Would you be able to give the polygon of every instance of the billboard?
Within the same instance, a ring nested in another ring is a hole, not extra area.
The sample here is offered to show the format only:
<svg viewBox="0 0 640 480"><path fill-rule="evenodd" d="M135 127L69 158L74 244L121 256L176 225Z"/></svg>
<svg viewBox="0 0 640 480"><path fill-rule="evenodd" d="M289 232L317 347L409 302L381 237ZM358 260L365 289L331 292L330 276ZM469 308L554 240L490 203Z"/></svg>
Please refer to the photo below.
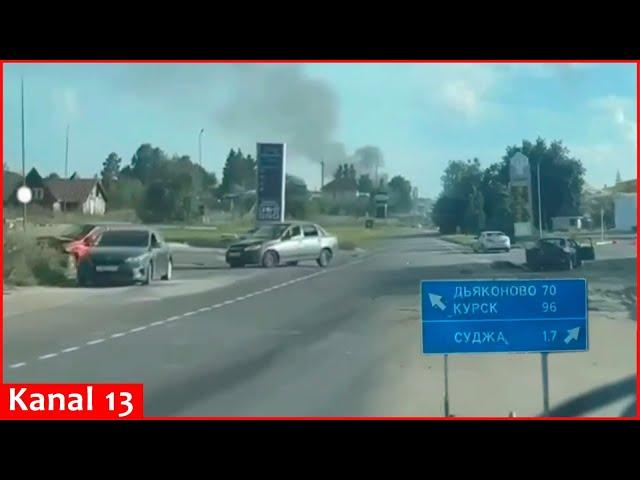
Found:
<svg viewBox="0 0 640 480"><path fill-rule="evenodd" d="M526 156L519 152L517 152L510 158L510 180L511 186L526 186L530 188L530 177L529 160Z"/></svg>
<svg viewBox="0 0 640 480"><path fill-rule="evenodd" d="M257 143L257 194L256 217L258 223L271 222L279 222L284 221L285 215L285 178L286 156L286 144L280 143Z"/></svg>

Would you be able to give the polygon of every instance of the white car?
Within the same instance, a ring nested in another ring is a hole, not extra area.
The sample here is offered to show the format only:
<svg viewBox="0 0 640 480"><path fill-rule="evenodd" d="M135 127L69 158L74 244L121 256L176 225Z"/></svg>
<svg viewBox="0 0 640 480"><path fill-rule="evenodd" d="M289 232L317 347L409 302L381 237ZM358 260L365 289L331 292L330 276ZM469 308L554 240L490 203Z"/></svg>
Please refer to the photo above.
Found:
<svg viewBox="0 0 640 480"><path fill-rule="evenodd" d="M477 236L473 245L473 250L477 252L502 251L509 252L511 247L510 242L510 238L502 232L498 231L486 231Z"/></svg>

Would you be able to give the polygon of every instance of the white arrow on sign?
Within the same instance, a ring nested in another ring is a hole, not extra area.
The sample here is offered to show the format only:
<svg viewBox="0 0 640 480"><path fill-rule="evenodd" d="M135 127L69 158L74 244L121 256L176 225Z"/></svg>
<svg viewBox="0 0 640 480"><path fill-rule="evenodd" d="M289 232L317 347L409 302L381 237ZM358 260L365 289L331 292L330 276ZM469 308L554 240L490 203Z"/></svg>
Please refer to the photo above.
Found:
<svg viewBox="0 0 640 480"><path fill-rule="evenodd" d="M446 306L442 301L442 296L430 293L429 292L429 297L432 307L436 307L443 311L445 310Z"/></svg>
<svg viewBox="0 0 640 480"><path fill-rule="evenodd" d="M568 344L570 341L575 340L577 341L579 335L580 327L578 327L571 329L567 330L568 334L566 338L564 340L565 344Z"/></svg>

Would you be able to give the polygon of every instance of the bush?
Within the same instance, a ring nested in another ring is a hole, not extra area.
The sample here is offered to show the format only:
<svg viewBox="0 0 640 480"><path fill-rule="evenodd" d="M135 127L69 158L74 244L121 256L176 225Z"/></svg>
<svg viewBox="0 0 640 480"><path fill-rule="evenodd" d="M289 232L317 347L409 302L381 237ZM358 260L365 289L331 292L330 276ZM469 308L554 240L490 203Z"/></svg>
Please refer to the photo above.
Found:
<svg viewBox="0 0 640 480"><path fill-rule="evenodd" d="M68 261L67 255L53 248L36 244L35 240L22 234L13 234L8 236L4 245L4 281L9 284L20 286L30 286L37 285L60 286L71 283L67 277Z"/></svg>

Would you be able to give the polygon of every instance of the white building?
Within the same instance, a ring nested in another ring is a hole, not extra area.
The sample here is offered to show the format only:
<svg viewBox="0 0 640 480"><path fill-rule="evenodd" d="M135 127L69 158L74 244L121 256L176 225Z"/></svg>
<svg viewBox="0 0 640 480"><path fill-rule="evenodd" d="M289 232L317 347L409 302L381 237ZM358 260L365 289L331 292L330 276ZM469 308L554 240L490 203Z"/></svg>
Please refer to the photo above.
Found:
<svg viewBox="0 0 640 480"><path fill-rule="evenodd" d="M637 193L617 193L614 197L614 221L616 230L625 231L630 231L635 229L637 224Z"/></svg>

